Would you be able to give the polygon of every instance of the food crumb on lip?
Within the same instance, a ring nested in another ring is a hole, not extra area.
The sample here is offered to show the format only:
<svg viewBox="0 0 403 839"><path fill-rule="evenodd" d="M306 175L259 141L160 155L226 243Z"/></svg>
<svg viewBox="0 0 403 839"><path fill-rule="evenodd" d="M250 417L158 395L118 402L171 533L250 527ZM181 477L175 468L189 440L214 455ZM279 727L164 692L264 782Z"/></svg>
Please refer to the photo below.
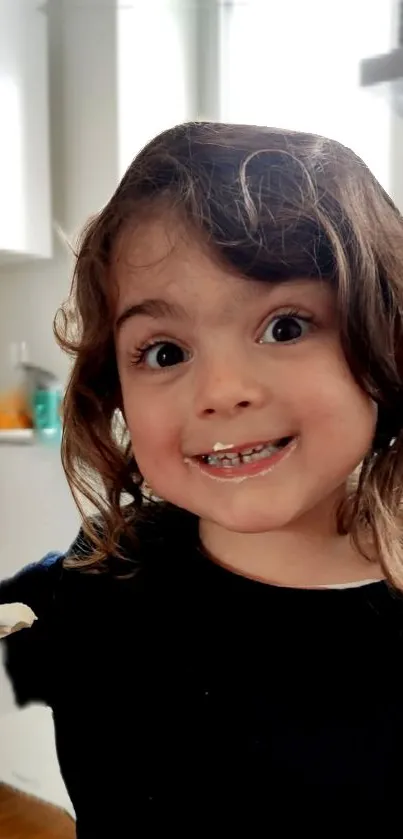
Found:
<svg viewBox="0 0 403 839"><path fill-rule="evenodd" d="M214 444L212 451L217 452L219 451L232 449L234 448L234 444L225 444L218 442Z"/></svg>

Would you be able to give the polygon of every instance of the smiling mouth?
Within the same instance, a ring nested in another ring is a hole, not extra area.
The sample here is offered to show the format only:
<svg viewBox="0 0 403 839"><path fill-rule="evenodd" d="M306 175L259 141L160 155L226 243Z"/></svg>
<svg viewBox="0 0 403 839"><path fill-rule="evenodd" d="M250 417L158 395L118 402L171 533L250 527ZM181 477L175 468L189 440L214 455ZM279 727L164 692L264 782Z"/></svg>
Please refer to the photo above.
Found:
<svg viewBox="0 0 403 839"><path fill-rule="evenodd" d="M237 468L270 459L281 452L289 446L295 438L294 436L286 436L275 440L258 443L251 445L248 444L237 449L231 449L220 452L212 452L205 454L197 455L192 458L193 462L215 469L215 468L232 470Z"/></svg>

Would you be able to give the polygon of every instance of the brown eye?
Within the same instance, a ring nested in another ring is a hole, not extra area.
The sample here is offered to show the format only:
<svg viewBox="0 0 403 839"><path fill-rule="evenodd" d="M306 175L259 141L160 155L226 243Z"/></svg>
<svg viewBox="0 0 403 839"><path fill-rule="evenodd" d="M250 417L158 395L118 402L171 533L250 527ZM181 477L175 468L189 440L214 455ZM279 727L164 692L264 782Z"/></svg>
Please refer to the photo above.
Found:
<svg viewBox="0 0 403 839"><path fill-rule="evenodd" d="M309 330L310 326L310 322L308 318L286 315L281 315L274 318L267 326L259 343L293 343L304 337Z"/></svg>
<svg viewBox="0 0 403 839"><path fill-rule="evenodd" d="M143 358L143 363L152 369L159 369L174 366L188 360L188 356L184 350L176 344L168 342L159 342L148 348L144 351Z"/></svg>

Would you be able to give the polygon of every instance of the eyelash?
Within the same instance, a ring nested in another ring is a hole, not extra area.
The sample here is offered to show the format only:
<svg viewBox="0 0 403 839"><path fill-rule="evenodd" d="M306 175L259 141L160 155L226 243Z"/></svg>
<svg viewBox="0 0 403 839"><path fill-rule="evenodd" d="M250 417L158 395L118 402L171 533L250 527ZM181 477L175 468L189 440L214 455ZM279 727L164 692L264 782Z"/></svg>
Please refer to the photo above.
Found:
<svg viewBox="0 0 403 839"><path fill-rule="evenodd" d="M157 341L154 340L146 343L134 349L130 355L129 362L134 366L141 366L145 358L147 352L151 349L158 345L162 344L173 344L177 345L177 342L173 340L162 339Z"/></svg>
<svg viewBox="0 0 403 839"><path fill-rule="evenodd" d="M134 366L141 366L145 358L147 352L159 344L176 344L175 340L161 339L146 342L133 350L129 359L130 363ZM284 318L294 318L302 321L308 324L316 325L315 319L312 315L303 314L298 310L294 308L282 311L271 317L267 322L265 329L275 321ZM285 343L289 346L289 345L296 342L290 341Z"/></svg>
<svg viewBox="0 0 403 839"><path fill-rule="evenodd" d="M299 320L314 327L318 325L316 320L313 315L304 314L299 310L295 308L290 308L290 309L281 311L269 318L265 328L267 329L270 324L277 320L284 318L294 318ZM287 346L295 342L289 341L287 344Z"/></svg>

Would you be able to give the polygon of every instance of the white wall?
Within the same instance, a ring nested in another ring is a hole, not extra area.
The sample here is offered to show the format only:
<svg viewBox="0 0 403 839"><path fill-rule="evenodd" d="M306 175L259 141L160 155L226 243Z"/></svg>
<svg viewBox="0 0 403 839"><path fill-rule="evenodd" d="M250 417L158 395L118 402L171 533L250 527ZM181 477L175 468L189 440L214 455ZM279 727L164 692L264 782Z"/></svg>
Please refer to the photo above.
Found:
<svg viewBox="0 0 403 839"><path fill-rule="evenodd" d="M197 21L197 4L191 0L130 0L119 5L117 34L118 46L119 170L122 175L135 154L150 140L160 132L172 125L197 117L196 97L197 87L195 54Z"/></svg>
<svg viewBox="0 0 403 839"><path fill-rule="evenodd" d="M401 213L403 214L403 118L393 113L391 124L391 147L390 170L390 193L392 198L395 202Z"/></svg>
<svg viewBox="0 0 403 839"><path fill-rule="evenodd" d="M311 132L331 137L354 149L366 162L386 189L390 189L390 107L384 98L363 91L359 84L359 60L367 56L389 51L392 45L393 0L339 0L330 4L322 0L282 0L281 4L267 0L250 0L235 5L228 18L227 34L222 55L222 115L227 121L255 123Z"/></svg>

